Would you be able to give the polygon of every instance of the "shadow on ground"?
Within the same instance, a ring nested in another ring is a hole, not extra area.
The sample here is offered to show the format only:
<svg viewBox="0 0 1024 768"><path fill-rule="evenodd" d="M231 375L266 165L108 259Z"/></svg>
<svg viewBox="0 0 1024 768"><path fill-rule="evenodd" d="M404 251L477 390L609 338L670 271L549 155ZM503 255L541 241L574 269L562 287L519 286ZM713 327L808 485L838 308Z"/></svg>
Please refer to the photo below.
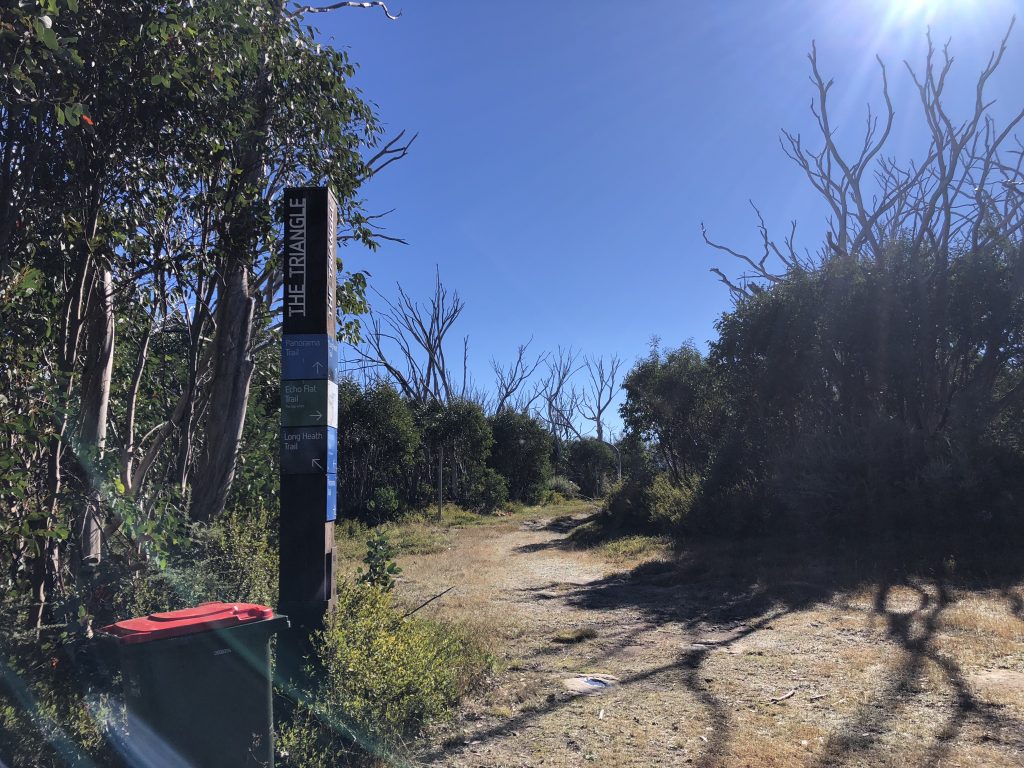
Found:
<svg viewBox="0 0 1024 768"><path fill-rule="evenodd" d="M523 591L532 599L560 599L581 610L612 610L625 607L639 612L646 626L619 639L618 648L629 644L637 633L668 623L697 632L717 631L722 640L685 647L667 663L620 680L625 687L653 677L673 675L705 710L711 725L707 749L692 765L715 766L726 756L733 734L728 707L712 692L702 668L711 650L727 647L783 617L868 588L873 595L873 614L884 620L887 638L896 645L894 672L830 735L822 754L809 764L822 768L864 760L882 736L899 728L899 711L921 693L916 681L928 661L938 668L955 701L929 748L922 765L940 764L955 738L971 720L981 724L1007 747L1024 755L1024 723L975 698L958 663L937 650L935 640L941 617L963 594L975 589L998 590L1006 598L1007 614L1024 625L1024 601L1014 590L1024 575L1024 561L1016 544L1005 542L995 550L990 542L907 541L895 538L867 550L843 542L776 540L733 542L710 539L691 541L680 547L673 560L652 562L581 585L559 585L564 591L557 595L542 587ZM481 743L519 731L531 722L565 706L567 698L549 697L546 704L473 734ZM579 549L570 533L598 516L553 520L541 528L564 535L551 540L518 548L517 553L526 554L547 549ZM896 587L915 591L919 604L910 611L890 606L890 596ZM452 745L425 757L428 761L459 752L461 745Z"/></svg>

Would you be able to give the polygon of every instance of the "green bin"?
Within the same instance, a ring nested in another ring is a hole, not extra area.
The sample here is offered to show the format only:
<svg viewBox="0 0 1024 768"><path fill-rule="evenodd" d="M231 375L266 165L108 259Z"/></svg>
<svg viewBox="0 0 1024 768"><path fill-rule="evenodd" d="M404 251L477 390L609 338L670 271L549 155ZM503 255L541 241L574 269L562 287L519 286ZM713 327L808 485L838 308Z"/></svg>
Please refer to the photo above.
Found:
<svg viewBox="0 0 1024 768"><path fill-rule="evenodd" d="M109 625L102 630L116 638L120 653L128 731L122 751L131 766L188 766L192 768L248 768L274 765L270 639L279 630L288 626L287 617L275 615L271 608L252 604L206 603L193 608L145 616Z"/></svg>

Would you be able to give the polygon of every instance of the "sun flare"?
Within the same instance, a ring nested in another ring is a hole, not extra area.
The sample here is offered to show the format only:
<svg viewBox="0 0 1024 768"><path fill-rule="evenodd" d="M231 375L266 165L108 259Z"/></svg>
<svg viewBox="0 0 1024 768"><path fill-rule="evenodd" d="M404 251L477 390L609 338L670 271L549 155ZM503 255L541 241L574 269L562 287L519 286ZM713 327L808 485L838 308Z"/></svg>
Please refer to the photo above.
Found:
<svg viewBox="0 0 1024 768"><path fill-rule="evenodd" d="M905 23L930 22L938 17L951 13L963 12L972 10L983 4L980 0L883 0L878 4L883 7L889 20L896 23Z"/></svg>

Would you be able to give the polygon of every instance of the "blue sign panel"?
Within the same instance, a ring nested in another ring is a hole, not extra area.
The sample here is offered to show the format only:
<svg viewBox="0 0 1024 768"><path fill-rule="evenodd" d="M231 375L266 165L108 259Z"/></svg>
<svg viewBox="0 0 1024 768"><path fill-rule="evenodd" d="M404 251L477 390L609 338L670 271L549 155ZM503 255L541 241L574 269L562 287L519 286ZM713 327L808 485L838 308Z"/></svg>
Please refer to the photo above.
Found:
<svg viewBox="0 0 1024 768"><path fill-rule="evenodd" d="M327 379L337 382L338 354L338 341L324 334L287 334L282 337L282 380L319 379Z"/></svg>
<svg viewBox="0 0 1024 768"><path fill-rule="evenodd" d="M281 471L286 474L335 474L337 465L337 429L333 427L281 427L280 451Z"/></svg>
<svg viewBox="0 0 1024 768"><path fill-rule="evenodd" d="M338 493L337 492L337 479L336 475L332 474L326 476L326 521L331 522L335 520L337 516Z"/></svg>

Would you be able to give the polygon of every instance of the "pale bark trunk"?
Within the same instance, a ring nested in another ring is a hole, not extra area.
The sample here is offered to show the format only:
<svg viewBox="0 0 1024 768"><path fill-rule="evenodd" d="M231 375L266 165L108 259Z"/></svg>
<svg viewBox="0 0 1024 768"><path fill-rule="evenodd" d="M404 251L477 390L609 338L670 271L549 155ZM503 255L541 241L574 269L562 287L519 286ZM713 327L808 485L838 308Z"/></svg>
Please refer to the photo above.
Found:
<svg viewBox="0 0 1024 768"><path fill-rule="evenodd" d="M90 303L87 358L82 376L82 397L79 424L79 456L84 472L85 497L76 511L75 521L79 540L79 565L94 566L101 561L101 536L102 524L100 507L102 478L101 465L105 448L114 353L115 333L113 294L113 280L110 268L99 268Z"/></svg>
<svg viewBox="0 0 1024 768"><path fill-rule="evenodd" d="M221 515L234 477L237 454L243 431L253 365L251 345L257 300L250 282L249 267L253 262L258 244L255 233L258 227L257 203L248 202L260 193L264 185L264 166L272 113L270 89L265 68L260 72L255 100L261 107L252 127L241 144L240 174L230 187L224 209L231 212L221 231L221 277L217 285L217 305L214 312L213 371L207 413L204 454L191 480L192 496L190 514L194 520L207 521Z"/></svg>
<svg viewBox="0 0 1024 768"><path fill-rule="evenodd" d="M223 511L235 472L236 455L241 440L253 367L250 346L256 302L252 296L246 266L240 259L232 259L232 263L227 267L220 290L215 316L217 330L213 342L215 349L203 456L192 480L191 517L197 521L210 521Z"/></svg>

